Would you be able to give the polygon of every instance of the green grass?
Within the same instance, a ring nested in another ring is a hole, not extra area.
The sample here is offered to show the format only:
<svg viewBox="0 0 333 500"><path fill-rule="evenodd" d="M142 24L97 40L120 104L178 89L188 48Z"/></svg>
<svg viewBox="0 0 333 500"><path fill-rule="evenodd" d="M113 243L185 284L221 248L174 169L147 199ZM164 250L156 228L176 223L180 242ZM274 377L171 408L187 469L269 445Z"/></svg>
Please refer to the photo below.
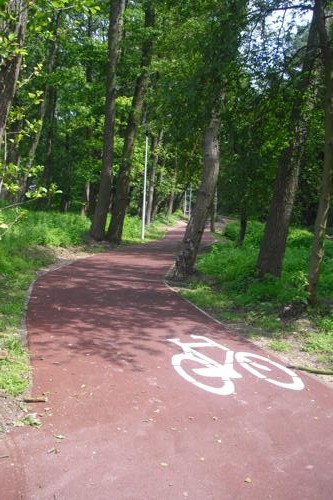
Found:
<svg viewBox="0 0 333 500"><path fill-rule="evenodd" d="M181 214L177 213L168 218L162 214L158 215L152 224L145 227L145 237L144 242L146 243L154 240L159 239L163 236L167 227L172 225L181 218ZM142 225L140 217L129 216L125 218L124 226L122 243L125 244L142 243L141 235Z"/></svg>
<svg viewBox="0 0 333 500"><path fill-rule="evenodd" d="M269 342L268 347L275 351L280 352L287 352L290 350L290 346L288 342L286 340L282 340L274 339Z"/></svg>
<svg viewBox="0 0 333 500"><path fill-rule="evenodd" d="M20 338L17 333L20 327L24 311L27 292L30 284L35 278L37 270L53 263L55 259L54 247L69 247L82 245L90 225L89 219L73 214L66 214L55 212L41 212L26 210L11 210L0 210L0 363L0 389L10 394L15 395L21 394L29 384L29 362L27 354L22 347ZM141 221L136 217L126 217L123 235L124 243L129 244L141 242ZM177 214L170 219L161 216L146 229L146 242L162 237L165 231L166 226L172 224L178 219ZM97 251L95 246L92 250Z"/></svg>
<svg viewBox="0 0 333 500"><path fill-rule="evenodd" d="M314 310L307 309L307 271L311 248L312 234L305 229L291 228L286 251L282 275L280 279L269 276L259 281L256 276L256 262L263 231L263 225L253 220L249 225L244 244L240 249L236 245L240 224L233 222L227 225L224 232L224 242L213 245L210 251L200 257L197 266L199 278L190 283L189 288L181 293L199 306L209 310L220 320L242 323L260 329L263 335L283 334L283 339L271 340L272 349L283 351L288 349L287 336L293 331L297 331L297 322L284 320L280 316L284 306L293 306L308 317L314 325L314 332L310 331L303 335L303 350L319 354L333 365L333 315L332 311L333 303L333 240L327 239L325 243L325 257L322 264L320 280L318 286L319 306Z"/></svg>
<svg viewBox="0 0 333 500"><path fill-rule="evenodd" d="M27 354L23 348L17 332L21 324L28 287L35 277L37 270L54 262L56 256L50 247L55 246L65 247L80 244L85 233L89 227L89 220L70 214L63 214L15 210L2 210L2 216L8 227L3 229L0 244L0 348L6 355L5 359L0 360L0 388L10 394L15 395L22 393L29 383L29 367Z"/></svg>

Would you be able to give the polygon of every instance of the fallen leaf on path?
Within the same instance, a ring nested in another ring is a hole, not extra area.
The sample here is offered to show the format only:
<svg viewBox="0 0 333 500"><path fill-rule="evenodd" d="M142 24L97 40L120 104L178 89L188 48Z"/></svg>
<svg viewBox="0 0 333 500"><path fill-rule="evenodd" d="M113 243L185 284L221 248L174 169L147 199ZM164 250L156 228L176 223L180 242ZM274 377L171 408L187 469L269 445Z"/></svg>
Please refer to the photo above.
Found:
<svg viewBox="0 0 333 500"><path fill-rule="evenodd" d="M38 419L36 414L34 413L33 413L25 416L22 420L25 425L27 425L38 428L42 426L42 422Z"/></svg>
<svg viewBox="0 0 333 500"><path fill-rule="evenodd" d="M13 426L16 427L23 427L25 425L21 420L17 420L13 422Z"/></svg>
<svg viewBox="0 0 333 500"><path fill-rule="evenodd" d="M249 484L252 483L252 479L249 477L247 477L244 481L244 482Z"/></svg>
<svg viewBox="0 0 333 500"><path fill-rule="evenodd" d="M28 403L34 403L47 402L47 397L45 396L41 396L39 397L25 397L23 400L23 402Z"/></svg>
<svg viewBox="0 0 333 500"><path fill-rule="evenodd" d="M52 448L47 451L48 454L52 454L52 453L56 454L60 453L60 450L56 448Z"/></svg>
<svg viewBox="0 0 333 500"><path fill-rule="evenodd" d="M160 465L161 467L165 468L169 467L169 464L165 462L161 462Z"/></svg>
<svg viewBox="0 0 333 500"><path fill-rule="evenodd" d="M42 422L37 418L37 414L36 413L32 413L32 414L25 415L23 418L14 422L14 427L29 426L35 427L38 428L42 426Z"/></svg>
<svg viewBox="0 0 333 500"><path fill-rule="evenodd" d="M59 434L58 435L54 435L55 438L59 440L63 440L67 438L63 435Z"/></svg>

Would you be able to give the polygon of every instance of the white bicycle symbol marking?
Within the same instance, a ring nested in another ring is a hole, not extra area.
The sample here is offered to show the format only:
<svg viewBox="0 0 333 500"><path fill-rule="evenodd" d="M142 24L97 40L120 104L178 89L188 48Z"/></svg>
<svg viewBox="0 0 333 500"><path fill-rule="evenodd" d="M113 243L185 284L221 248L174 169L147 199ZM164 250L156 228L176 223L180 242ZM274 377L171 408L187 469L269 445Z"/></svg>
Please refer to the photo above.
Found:
<svg viewBox="0 0 333 500"><path fill-rule="evenodd" d="M300 377L288 368L263 356L251 353L243 352L235 352L220 344L206 337L199 335L189 335L196 342L182 342L177 338L167 340L182 348L183 352L172 356L172 364L177 373L189 382L202 389L209 392L220 395L232 395L235 391L235 385L232 379L239 379L243 378L242 374L234 369L234 360L236 360L242 367L253 375L270 383L283 388L294 390L300 390L304 389L304 385ZM225 352L225 360L223 364L197 350L199 348L217 348ZM283 372L283 378L287 377L287 381L276 380L268 376L273 369L277 369ZM210 379L220 379L222 385L215 386L203 381L205 378ZM193 367L194 363L202 365L200 368Z"/></svg>

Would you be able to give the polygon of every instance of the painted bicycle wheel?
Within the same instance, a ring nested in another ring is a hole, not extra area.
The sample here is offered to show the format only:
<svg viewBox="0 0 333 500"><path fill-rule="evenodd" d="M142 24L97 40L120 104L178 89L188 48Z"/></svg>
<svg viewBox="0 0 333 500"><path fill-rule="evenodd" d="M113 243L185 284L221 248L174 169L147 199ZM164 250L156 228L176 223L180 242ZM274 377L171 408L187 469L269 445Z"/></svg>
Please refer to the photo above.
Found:
<svg viewBox="0 0 333 500"><path fill-rule="evenodd" d="M290 369L282 365L263 356L245 352L235 352L235 358L242 367L257 377L277 386L293 390L300 390L304 389L304 385L300 377ZM267 375L273 373L275 378L272 378Z"/></svg>

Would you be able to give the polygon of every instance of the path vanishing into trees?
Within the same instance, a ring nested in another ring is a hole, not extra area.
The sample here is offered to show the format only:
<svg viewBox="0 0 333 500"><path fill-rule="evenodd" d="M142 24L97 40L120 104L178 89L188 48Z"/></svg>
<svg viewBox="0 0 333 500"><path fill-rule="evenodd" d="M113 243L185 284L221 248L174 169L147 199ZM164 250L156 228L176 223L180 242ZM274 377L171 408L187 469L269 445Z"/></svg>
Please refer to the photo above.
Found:
<svg viewBox="0 0 333 500"><path fill-rule="evenodd" d="M211 319L184 300L164 284L164 277L173 261L184 225L170 231L163 240L145 245L125 247L77 261L40 277L33 288L27 315L28 340L34 371L33 396L48 395L48 402L28 405L41 416L42 428L27 427L14 429L0 442L0 497L4 500L31 499L180 500L269 499L298 500L331 499L333 485L332 390L308 375L285 372L279 361Z"/></svg>

